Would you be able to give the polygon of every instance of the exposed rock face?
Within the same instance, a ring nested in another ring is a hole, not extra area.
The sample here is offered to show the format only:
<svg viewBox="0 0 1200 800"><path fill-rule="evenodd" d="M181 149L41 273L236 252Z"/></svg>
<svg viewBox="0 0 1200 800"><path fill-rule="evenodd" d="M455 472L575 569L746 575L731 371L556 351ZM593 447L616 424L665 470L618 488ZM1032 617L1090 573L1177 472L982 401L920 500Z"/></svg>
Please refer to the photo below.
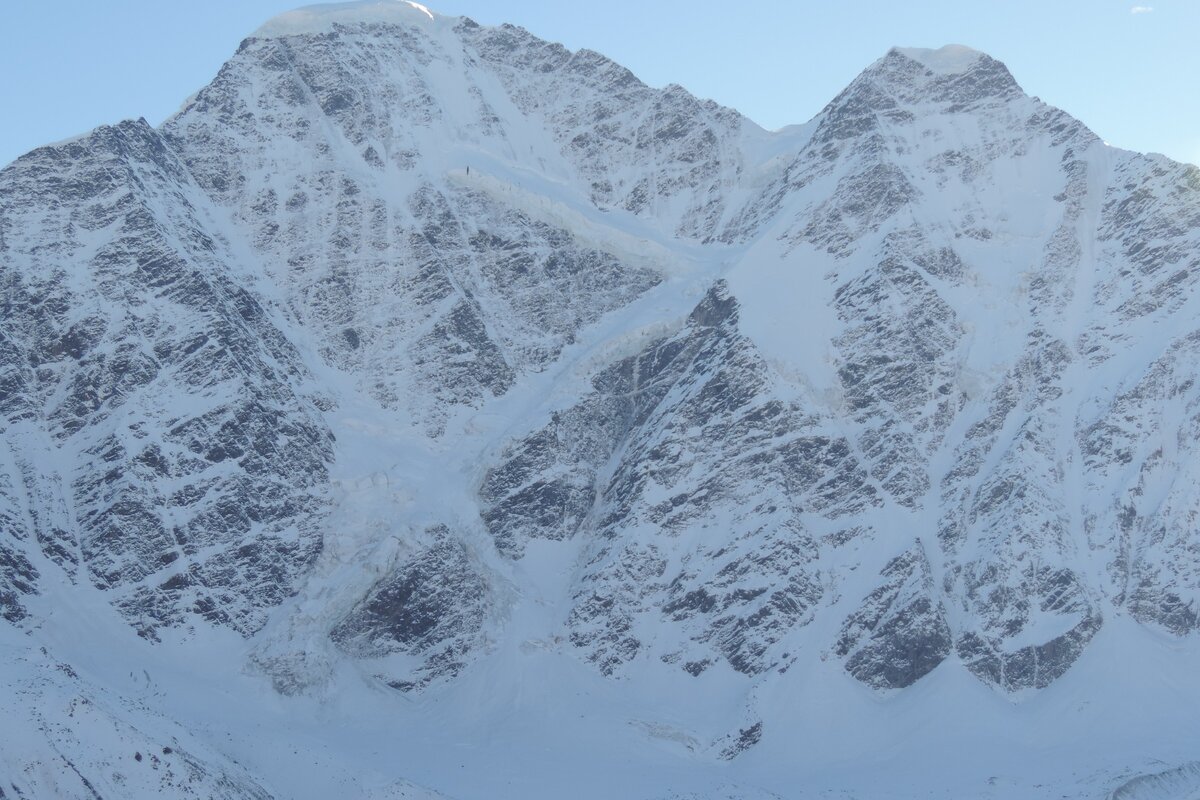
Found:
<svg viewBox="0 0 1200 800"><path fill-rule="evenodd" d="M322 495L334 441L318 409L302 389L310 377L292 343L281 332L206 215L208 201L160 135L141 122L98 130L85 139L32 153L0 173L0 208L5 235L0 247L9 379L5 396L6 497L11 539L37 542L47 560L104 590L145 636L194 615L250 634L262 626L265 610L284 598L321 548ZM10 555L13 589L27 592L35 582L22 548Z"/></svg>
<svg viewBox="0 0 1200 800"><path fill-rule="evenodd" d="M657 274L588 245L568 230L539 221L505 195L515 187L445 179L445 169L468 169L472 150L514 150L511 134L488 106L481 83L487 78L466 48L472 28L456 48L403 25L336 26L322 35L248 39L215 80L166 125L164 134L234 225L248 232L255 259L285 295L290 314L315 337L323 360L354 375L361 390L386 407L412 414L432 435L440 435L455 406L477 407L511 389L521 372L546 368L580 327L631 301L659 280ZM470 98L465 120L447 93ZM550 154L520 153L533 162ZM455 149L465 150L461 160L449 160ZM475 172L490 165L485 155Z"/></svg>
<svg viewBox="0 0 1200 800"><path fill-rule="evenodd" d="M350 655L367 658L402 653L423 657L416 679L387 678L397 688L408 689L431 677L454 675L463 667L463 657L480 646L488 596L486 582L464 545L453 539L445 527L431 531L433 542L410 557L379 584L331 632L333 640Z"/></svg>
<svg viewBox="0 0 1200 800"><path fill-rule="evenodd" d="M952 637L924 550L919 543L886 565L880 575L887 581L867 595L858 610L846 619L836 647L836 654L846 659L846 670L862 682L879 689L896 689L910 686L938 666L951 653Z"/></svg>
<svg viewBox="0 0 1200 800"><path fill-rule="evenodd" d="M582 50L573 53L560 45L545 42L516 27L484 28L467 24L458 28L463 38L504 84L512 103L525 114L542 121L560 152L577 169L579 179L587 182L590 200L601 208L618 208L657 218L679 236L708 238L728 209L729 199L726 188L742 176L746 157L725 145L745 135L755 136L754 125L734 111L697 99L676 84L659 91L646 86L626 69L594 51Z"/></svg>
<svg viewBox="0 0 1200 800"><path fill-rule="evenodd" d="M516 27L486 28L398 3L360 17L318 10L247 39L213 82L159 129L132 121L26 155L0 174L0 616L32 632L45 595L83 586L149 640L231 628L283 692L317 690L349 662L405 693L447 686L512 643L578 660L614 680L663 669L692 686L770 687L797 664L832 657L845 675L883 693L904 690L937 670L963 669L1005 693L1045 688L1069 672L1111 616L1125 614L1170 636L1193 637L1200 625L1197 362L1196 276L1200 275L1200 170L1107 147L1074 119L1025 95L1002 64L980 53L892 50L806 125L775 134L675 86L655 90L600 55L549 44ZM194 771L230 796L266 796L217 760ZM753 716L712 751L730 760L772 734Z"/></svg>
<svg viewBox="0 0 1200 800"><path fill-rule="evenodd" d="M1199 609L1197 563L1191 556L1196 548L1193 523L1199 509L1191 475L1194 461L1192 454L1200 416L1195 383L1195 366L1200 337L1194 332L1173 342L1130 389L1115 397L1095 422L1078 433L1090 481L1117 487L1109 504L1089 510L1089 533L1104 540L1117 556L1109 567L1121 600L1140 621L1152 623L1183 637L1197 629ZM1174 436L1162 436L1164 428L1178 431Z"/></svg>

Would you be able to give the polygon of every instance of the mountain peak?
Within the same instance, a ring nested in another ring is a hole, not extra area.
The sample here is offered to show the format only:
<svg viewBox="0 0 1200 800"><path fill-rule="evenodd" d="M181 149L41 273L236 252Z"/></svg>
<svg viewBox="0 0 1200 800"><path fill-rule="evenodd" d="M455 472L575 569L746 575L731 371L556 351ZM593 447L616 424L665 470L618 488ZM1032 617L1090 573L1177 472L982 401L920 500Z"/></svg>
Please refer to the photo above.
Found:
<svg viewBox="0 0 1200 800"><path fill-rule="evenodd" d="M1025 95L1004 64L982 52L960 45L949 45L938 49L908 48L895 47L865 70L825 108L822 138L844 139L874 129L879 122L879 115L899 120L910 119L915 109L922 107L954 112L985 104L1008 101Z"/></svg>
<svg viewBox="0 0 1200 800"><path fill-rule="evenodd" d="M854 84L867 81L902 103L932 102L959 105L989 98L1002 98L1024 93L1003 63L980 51L962 45L952 44L935 49L894 47L882 58L869 67Z"/></svg>
<svg viewBox="0 0 1200 800"><path fill-rule="evenodd" d="M361 0L357 2L319 4L304 7L281 14L269 20L255 32L254 38L267 38L325 32L335 24L346 24L384 22L393 24L428 25L436 21L435 15L425 6L411 0Z"/></svg>
<svg viewBox="0 0 1200 800"><path fill-rule="evenodd" d="M951 44L937 49L894 47L888 55L897 55L919 63L933 73L941 75L961 74L967 72L982 58L990 58L983 53L963 45Z"/></svg>

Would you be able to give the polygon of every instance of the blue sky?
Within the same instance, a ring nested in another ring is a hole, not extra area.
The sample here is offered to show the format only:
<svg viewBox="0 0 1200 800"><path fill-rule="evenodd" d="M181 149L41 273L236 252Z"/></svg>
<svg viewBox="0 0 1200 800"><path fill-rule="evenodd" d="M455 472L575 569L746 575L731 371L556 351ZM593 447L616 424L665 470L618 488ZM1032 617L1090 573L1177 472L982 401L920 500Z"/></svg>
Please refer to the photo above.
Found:
<svg viewBox="0 0 1200 800"><path fill-rule="evenodd" d="M615 58L652 85L679 83L695 93L735 107L770 129L808 120L859 72L893 45L937 47L947 43L967 44L1003 60L1027 91L1067 110L1112 144L1200 163L1200 0L918 0L904 4L879 0L744 0L738 3L703 0L575 0L429 0L434 12L467 15L486 25L509 21L573 48L588 47ZM37 146L84 132L98 125L143 116L156 125L175 111L187 96L208 82L243 38L270 16L304 3L293 0L207 0L201 3L160 0L5 0L0 15L0 102L6 121L0 128L0 165Z"/></svg>

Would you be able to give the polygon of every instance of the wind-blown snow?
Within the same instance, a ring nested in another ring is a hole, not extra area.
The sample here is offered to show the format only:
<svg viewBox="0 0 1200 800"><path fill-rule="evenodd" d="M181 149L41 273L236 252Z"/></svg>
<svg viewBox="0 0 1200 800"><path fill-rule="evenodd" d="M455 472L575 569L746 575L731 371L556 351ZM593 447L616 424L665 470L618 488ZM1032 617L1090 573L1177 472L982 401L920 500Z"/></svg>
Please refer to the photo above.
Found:
<svg viewBox="0 0 1200 800"><path fill-rule="evenodd" d="M348 25L363 23L426 24L436 21L435 15L424 5L408 0L360 0L356 2L318 4L283 13L269 20L253 33L253 37L260 38L295 36L330 31L335 24Z"/></svg>
<svg viewBox="0 0 1200 800"><path fill-rule="evenodd" d="M961 73L970 69L980 58L983 54L969 47L953 44L936 49L897 47L896 52L921 64L937 74L946 75Z"/></svg>

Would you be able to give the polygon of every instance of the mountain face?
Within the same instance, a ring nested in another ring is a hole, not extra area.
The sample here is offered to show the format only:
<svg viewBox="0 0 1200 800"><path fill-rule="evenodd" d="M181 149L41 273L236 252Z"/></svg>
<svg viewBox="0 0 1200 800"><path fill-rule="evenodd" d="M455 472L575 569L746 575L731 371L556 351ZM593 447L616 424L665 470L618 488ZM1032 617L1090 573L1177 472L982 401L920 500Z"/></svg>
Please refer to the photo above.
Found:
<svg viewBox="0 0 1200 800"><path fill-rule="evenodd" d="M213 81L159 128L132 121L24 155L0 174L0 666L8 689L0 735L0 797L793 797L1183 797L1200 790L1193 674L1200 665L1200 457L1200 169L1109 147L1072 117L1025 94L1001 62L963 47L890 50L807 124L772 133L675 85L656 90L596 52L567 50L509 25L492 29L396 0L292 11L248 38Z"/></svg>

